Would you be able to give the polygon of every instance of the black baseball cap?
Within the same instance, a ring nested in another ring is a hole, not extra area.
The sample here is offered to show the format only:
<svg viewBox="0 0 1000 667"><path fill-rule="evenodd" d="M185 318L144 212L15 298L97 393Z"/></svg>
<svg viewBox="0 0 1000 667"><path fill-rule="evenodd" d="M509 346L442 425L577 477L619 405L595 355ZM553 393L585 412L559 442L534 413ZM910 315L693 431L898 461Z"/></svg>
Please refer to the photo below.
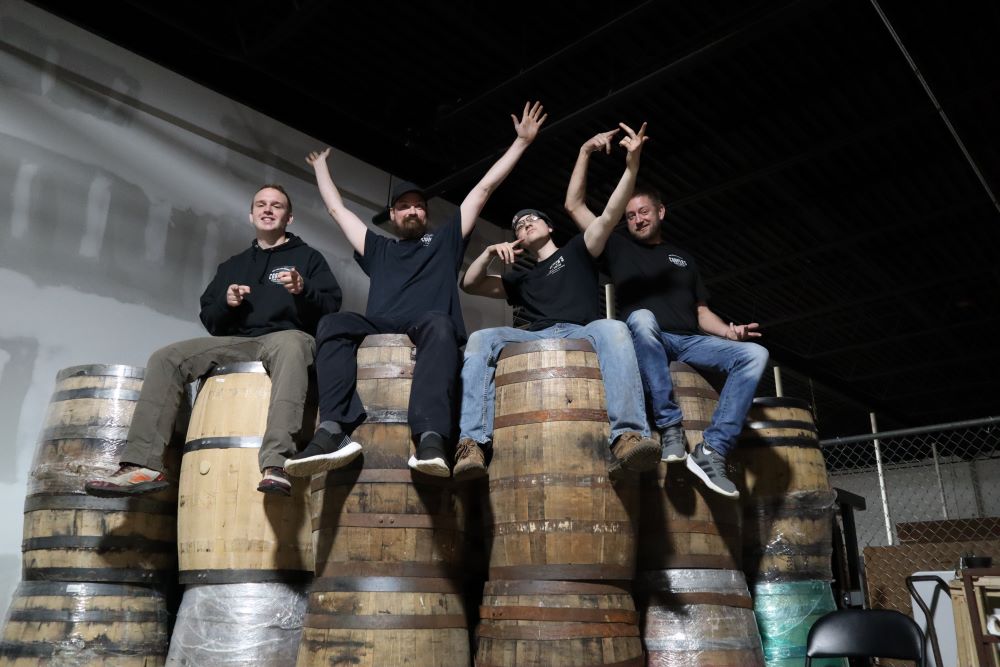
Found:
<svg viewBox="0 0 1000 667"><path fill-rule="evenodd" d="M397 200L405 194L412 192L416 192L426 201L426 195L424 191L420 186L408 181L396 181L391 188L389 207L393 207Z"/></svg>
<svg viewBox="0 0 1000 667"><path fill-rule="evenodd" d="M533 215L545 221L549 228L553 226L551 219L547 214L539 210L530 208L526 208L518 211L514 216L511 224L513 229L520 219L528 215Z"/></svg>

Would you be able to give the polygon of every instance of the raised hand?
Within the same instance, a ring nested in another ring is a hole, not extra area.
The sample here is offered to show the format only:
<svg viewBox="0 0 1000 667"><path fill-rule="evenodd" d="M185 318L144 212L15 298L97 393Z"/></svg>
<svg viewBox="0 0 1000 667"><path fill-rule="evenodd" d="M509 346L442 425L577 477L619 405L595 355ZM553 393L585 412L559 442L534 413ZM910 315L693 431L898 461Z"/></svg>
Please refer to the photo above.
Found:
<svg viewBox="0 0 1000 667"><path fill-rule="evenodd" d="M521 238L511 242L507 242L491 245L485 250L489 255L498 257L506 264L513 264L519 255L523 254L524 250L517 247L521 242Z"/></svg>
<svg viewBox="0 0 1000 667"><path fill-rule="evenodd" d="M305 159L308 164L315 167L317 162L318 161L325 162L330 153L331 149L328 147L321 151L312 151Z"/></svg>
<svg viewBox="0 0 1000 667"><path fill-rule="evenodd" d="M540 102L536 101L532 106L530 102L526 102L520 121L512 114L511 116L518 138L530 143L534 140L538 133L541 126L547 118L547 114L543 113L544 109Z"/></svg>
<svg viewBox="0 0 1000 667"><path fill-rule="evenodd" d="M599 133L585 142L580 151L588 154L602 150L607 154L610 154L612 147L612 140L614 135L618 133L621 129L615 129L605 132Z"/></svg>
<svg viewBox="0 0 1000 667"><path fill-rule="evenodd" d="M619 123L620 128L625 131L626 135L620 140L619 145L626 149L627 153L626 158L627 163L631 164L633 160L638 159L644 144L650 138L645 135L647 124L644 122L637 133L624 123Z"/></svg>
<svg viewBox="0 0 1000 667"><path fill-rule="evenodd" d="M755 330L759 327L759 323L751 323L743 325L736 325L730 322L729 329L726 333L725 337L730 340L739 341L745 341L754 338L761 337L762 334Z"/></svg>
<svg viewBox="0 0 1000 667"><path fill-rule="evenodd" d="M300 294L304 287L304 280L299 272L293 267L288 271L280 272L277 276L278 281L283 285L288 292L294 295Z"/></svg>
<svg viewBox="0 0 1000 667"><path fill-rule="evenodd" d="M238 307L243 301L245 296L251 292L249 286L244 285L232 284L227 288L226 297L227 305L231 307Z"/></svg>

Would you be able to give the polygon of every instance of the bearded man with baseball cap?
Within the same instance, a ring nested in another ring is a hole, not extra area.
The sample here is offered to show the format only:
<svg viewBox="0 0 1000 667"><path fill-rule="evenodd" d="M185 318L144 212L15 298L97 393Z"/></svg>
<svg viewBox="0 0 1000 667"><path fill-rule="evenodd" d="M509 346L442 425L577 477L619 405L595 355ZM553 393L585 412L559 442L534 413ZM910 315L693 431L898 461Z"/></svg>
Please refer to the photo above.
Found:
<svg viewBox="0 0 1000 667"><path fill-rule="evenodd" d="M463 390L459 440L454 473L457 480L467 480L485 475L485 450L489 450L493 431L496 362L506 344L549 338L579 338L589 340L596 350L606 390L608 417L611 425L610 444L616 459L611 471L614 475L622 471L638 472L655 467L659 459L659 445L650 438L637 362L628 328L622 321L599 318L597 257L603 252L605 243L621 217L636 180L642 146L646 140L644 123L637 134L623 125L632 141L627 147L626 168L605 209L585 233L576 236L560 249L553 241L551 221L543 211L523 208L512 220L516 241L489 246L470 266L461 283L462 289L471 294L505 299L512 305L521 306L532 323L527 330L502 327L474 331L467 343L462 370ZM526 250L538 261L529 271L517 267L503 275L488 272L494 257L510 266Z"/></svg>
<svg viewBox="0 0 1000 667"><path fill-rule="evenodd" d="M360 454L363 445L352 440L351 433L367 416L356 390L356 349L365 336L382 333L406 333L417 348L408 409L408 423L417 445L408 465L413 469L433 476L450 477L447 441L453 429L461 345L466 337L456 284L469 238L480 213L492 193L510 173L547 118L540 103L525 104L521 118L511 116L518 137L465 198L456 217L432 232L427 229L427 199L422 189L411 183L401 183L392 190L388 212L398 239L387 238L370 230L355 213L346 207L332 179L326 161L330 149L312 153L305 159L314 169L320 192L329 212L355 250L355 259L371 280L366 313L341 313L321 319L317 333L316 365L319 394L320 425L308 447L285 463L285 470L292 476L305 476L344 466Z"/></svg>

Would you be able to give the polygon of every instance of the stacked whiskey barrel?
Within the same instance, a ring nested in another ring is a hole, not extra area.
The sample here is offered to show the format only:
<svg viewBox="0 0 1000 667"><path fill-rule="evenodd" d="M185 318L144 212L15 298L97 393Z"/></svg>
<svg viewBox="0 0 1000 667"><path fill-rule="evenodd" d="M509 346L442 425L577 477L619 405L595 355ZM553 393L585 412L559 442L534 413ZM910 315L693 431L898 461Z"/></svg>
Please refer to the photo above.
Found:
<svg viewBox="0 0 1000 667"><path fill-rule="evenodd" d="M650 665L761 667L763 663L760 639L747 584L742 570L741 513L739 504L710 491L681 464L668 465L661 461L657 470L641 476L641 516L639 538L639 568L637 592L643 616L643 636ZM700 442L718 403L718 393L692 367L674 361L671 365L674 394L683 415L683 425L689 451Z"/></svg>
<svg viewBox="0 0 1000 667"><path fill-rule="evenodd" d="M634 485L613 486L607 472L611 459L604 391L597 356L585 340L542 340L506 346L497 364L493 459L490 468L487 516L490 563L477 632L476 664L484 667L627 666L644 664L636 610L630 591L635 569L637 490Z"/></svg>
<svg viewBox="0 0 1000 667"><path fill-rule="evenodd" d="M755 608L768 667L788 667L803 664L807 631L818 617L835 608L831 589L832 525L835 496L830 486L810 406L803 401L789 398L756 398L750 411L734 457L740 464L745 474L737 478L744 514L744 566L753 586ZM818 664L841 665L839 661Z"/></svg>
<svg viewBox="0 0 1000 667"><path fill-rule="evenodd" d="M406 464L414 449L406 418L416 350L406 335L368 336L358 350L357 389L368 416L353 437L364 445L363 455L344 468L313 476L311 487L316 566L297 663L298 667L391 667L410 664L426 667L452 667L470 664L468 621L463 596L464 508L450 481L411 471Z"/></svg>
<svg viewBox="0 0 1000 667"><path fill-rule="evenodd" d="M87 365L60 370L36 450L25 503L22 581L15 593L0 642L1 666L116 664L124 666L162 665L167 651L168 631L167 596L160 586L176 578L175 489L136 499L103 499L88 496L83 489L86 480L115 471L145 374L142 368L119 365Z"/></svg>
<svg viewBox="0 0 1000 667"><path fill-rule="evenodd" d="M308 504L308 483L295 478L290 497L261 494L255 489L260 478L258 458L267 418L272 383L260 361L217 366L202 382L192 412L183 451L178 493L178 535L179 581L186 586L171 639L167 665L247 665L284 667L295 661L302 628L307 584L312 577L313 559ZM306 414L308 433L315 414Z"/></svg>

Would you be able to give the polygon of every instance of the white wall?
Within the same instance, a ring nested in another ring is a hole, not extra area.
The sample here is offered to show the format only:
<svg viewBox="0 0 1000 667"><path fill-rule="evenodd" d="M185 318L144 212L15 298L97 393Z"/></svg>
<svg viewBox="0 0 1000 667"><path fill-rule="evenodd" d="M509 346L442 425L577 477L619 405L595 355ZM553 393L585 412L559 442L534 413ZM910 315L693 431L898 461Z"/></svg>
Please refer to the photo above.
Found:
<svg viewBox="0 0 1000 667"><path fill-rule="evenodd" d="M345 292L346 310L363 310L369 281L352 260L349 248L324 211L304 156L322 143L84 32L20 0L0 0L0 286L0 522L0 610L5 610L20 575L21 510L33 452L57 370L77 364L116 363L143 365L151 351L169 342L206 334L197 319L199 295L221 261L245 248L254 235L246 217L251 196L261 182L281 182L294 200L295 218L292 230L325 255ZM385 199L390 174L335 151L330 167L352 208L366 221ZM510 323L509 309L501 302L472 297L463 300L468 330ZM482 222L470 247L470 257L502 237L501 229ZM432 201L432 225L445 219L455 208L446 202Z"/></svg>

